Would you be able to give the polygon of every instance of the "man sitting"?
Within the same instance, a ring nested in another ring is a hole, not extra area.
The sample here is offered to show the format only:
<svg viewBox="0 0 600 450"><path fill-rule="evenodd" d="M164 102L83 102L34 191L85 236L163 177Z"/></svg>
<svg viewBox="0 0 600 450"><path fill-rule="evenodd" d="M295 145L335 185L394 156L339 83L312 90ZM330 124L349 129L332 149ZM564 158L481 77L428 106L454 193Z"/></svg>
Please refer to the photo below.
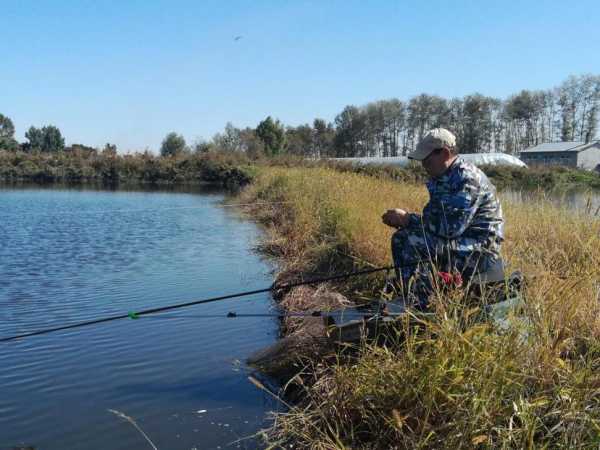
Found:
<svg viewBox="0 0 600 450"><path fill-rule="evenodd" d="M484 173L473 165L462 160L455 151L456 138L450 131L438 127L428 132L418 144L416 149L408 158L419 160L431 179L426 183L430 198L421 215L400 209L392 209L383 214L382 221L387 225L398 229L392 237L392 252L398 280L401 285L402 293L417 306L424 308L431 293L434 275L444 271L447 282L449 276L455 280L461 279L467 283L474 275L489 271L501 264L500 247L503 240L503 220L501 206L496 195L496 190Z"/></svg>

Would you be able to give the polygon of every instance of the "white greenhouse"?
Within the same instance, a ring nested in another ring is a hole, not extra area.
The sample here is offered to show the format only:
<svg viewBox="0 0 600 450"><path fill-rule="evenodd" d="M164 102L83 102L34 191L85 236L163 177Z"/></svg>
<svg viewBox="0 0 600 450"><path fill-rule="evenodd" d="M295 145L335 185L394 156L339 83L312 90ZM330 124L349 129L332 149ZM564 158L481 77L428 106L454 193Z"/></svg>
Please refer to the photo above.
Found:
<svg viewBox="0 0 600 450"><path fill-rule="evenodd" d="M484 165L513 166L511 167L527 167L527 165L517 157L503 153L475 153L471 154L461 154L460 158L477 166ZM338 161L350 162L354 164L366 165L370 164L377 165L390 165L402 167L408 166L411 162L415 162L404 156L398 157L375 157L341 158L331 158Z"/></svg>

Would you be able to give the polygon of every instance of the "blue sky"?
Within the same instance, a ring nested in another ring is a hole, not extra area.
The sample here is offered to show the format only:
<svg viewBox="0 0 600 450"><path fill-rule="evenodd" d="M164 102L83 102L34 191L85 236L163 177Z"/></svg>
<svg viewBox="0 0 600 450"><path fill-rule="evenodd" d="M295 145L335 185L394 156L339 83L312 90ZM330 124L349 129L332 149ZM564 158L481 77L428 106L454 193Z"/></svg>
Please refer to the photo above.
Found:
<svg viewBox="0 0 600 450"><path fill-rule="evenodd" d="M331 121L347 104L361 105L372 100L395 97L405 100L422 92L450 97L478 92L503 98L522 89L539 89L557 86L571 74L600 73L600 1L503 1L403 1L151 1L25 1L0 0L0 112L14 120L19 141L29 126L57 125L68 142L99 146L107 142L116 143L121 151L159 148L161 140L170 130L183 134L188 142L213 136L229 121L238 127L253 126L269 114L292 126L312 121L317 116Z"/></svg>

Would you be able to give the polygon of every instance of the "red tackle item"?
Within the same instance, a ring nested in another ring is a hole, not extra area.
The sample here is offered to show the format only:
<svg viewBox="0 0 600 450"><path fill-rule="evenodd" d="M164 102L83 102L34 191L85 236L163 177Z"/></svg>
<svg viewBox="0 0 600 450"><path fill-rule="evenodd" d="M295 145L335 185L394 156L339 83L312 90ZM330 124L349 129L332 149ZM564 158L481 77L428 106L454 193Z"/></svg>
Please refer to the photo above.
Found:
<svg viewBox="0 0 600 450"><path fill-rule="evenodd" d="M462 287L463 281L461 274L457 272L453 274L448 272L438 272L438 276L439 276L441 280L443 285L449 287Z"/></svg>
<svg viewBox="0 0 600 450"><path fill-rule="evenodd" d="M445 286L451 286L453 282L453 275L447 272L438 272L438 274L442 281Z"/></svg>

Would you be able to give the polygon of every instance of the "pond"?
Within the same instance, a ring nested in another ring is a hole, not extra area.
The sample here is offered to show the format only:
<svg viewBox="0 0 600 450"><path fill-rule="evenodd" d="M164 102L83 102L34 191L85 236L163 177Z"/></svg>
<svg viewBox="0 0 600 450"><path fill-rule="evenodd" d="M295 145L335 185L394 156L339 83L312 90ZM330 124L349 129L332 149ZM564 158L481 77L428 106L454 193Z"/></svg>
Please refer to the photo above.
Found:
<svg viewBox="0 0 600 450"><path fill-rule="evenodd" d="M594 190L585 191L579 190L556 191L532 190L523 190L519 191L513 190L503 190L499 193L502 199L506 199L512 202L523 203L529 203L543 201L547 201L554 205L596 217L600 217L600 191Z"/></svg>
<svg viewBox="0 0 600 450"><path fill-rule="evenodd" d="M41 449L128 449L152 447L134 426L108 410L114 410L131 417L159 449L257 448L259 444L248 437L265 425L267 413L279 407L248 381L249 368L242 363L249 354L272 343L278 336L278 321L273 317L224 318L228 311L243 313L269 313L273 300L266 294L201 305L138 320L127 319L0 343L0 449L26 444ZM0 337L143 309L270 286L273 268L252 250L261 235L255 224L240 220L234 209L220 206L223 195L212 193L135 192L52 189L4 189L0 189Z"/></svg>

